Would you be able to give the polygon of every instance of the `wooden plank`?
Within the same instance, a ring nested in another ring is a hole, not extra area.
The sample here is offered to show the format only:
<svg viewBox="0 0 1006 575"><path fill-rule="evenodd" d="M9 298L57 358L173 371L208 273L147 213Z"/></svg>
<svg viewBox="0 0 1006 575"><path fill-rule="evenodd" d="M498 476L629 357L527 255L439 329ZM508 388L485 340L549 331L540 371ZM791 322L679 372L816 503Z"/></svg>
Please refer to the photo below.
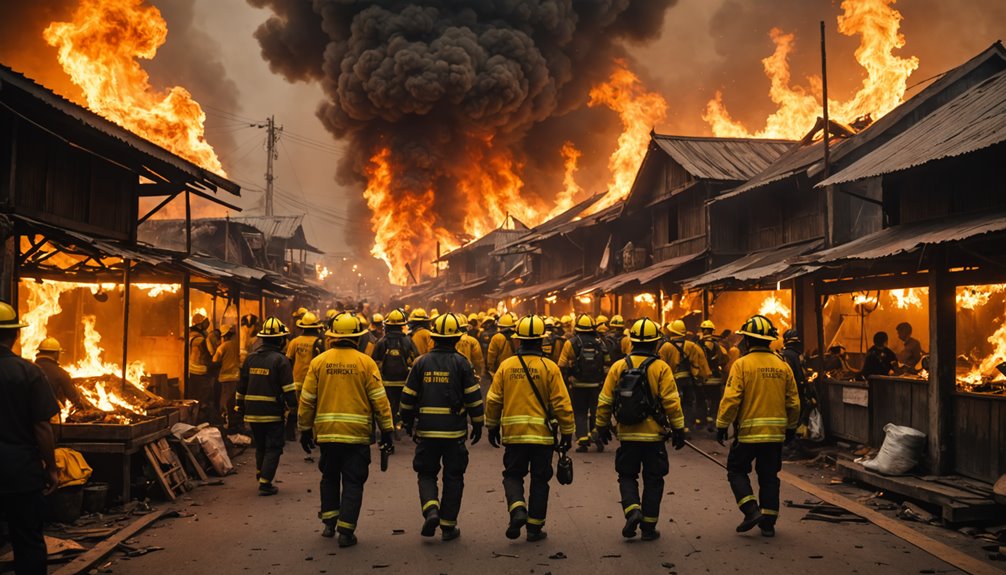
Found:
<svg viewBox="0 0 1006 575"><path fill-rule="evenodd" d="M157 480L168 499L172 501L177 497L168 478L161 469L161 464L157 455L155 448L148 444L144 446L144 450L155 474Z"/></svg>
<svg viewBox="0 0 1006 575"><path fill-rule="evenodd" d="M51 575L78 575L86 572L116 549L119 544L130 538L157 520L170 514L177 513L174 508L167 508L149 513L139 518L122 529L109 538L101 542L91 549L75 558L70 562L56 571Z"/></svg>
<svg viewBox="0 0 1006 575"><path fill-rule="evenodd" d="M941 560L971 575L1003 575L1003 571L956 549L933 539L915 530L896 519L892 519L866 506L851 500L828 489L814 485L786 471L780 471L779 478L827 503L841 507L868 520L879 527Z"/></svg>

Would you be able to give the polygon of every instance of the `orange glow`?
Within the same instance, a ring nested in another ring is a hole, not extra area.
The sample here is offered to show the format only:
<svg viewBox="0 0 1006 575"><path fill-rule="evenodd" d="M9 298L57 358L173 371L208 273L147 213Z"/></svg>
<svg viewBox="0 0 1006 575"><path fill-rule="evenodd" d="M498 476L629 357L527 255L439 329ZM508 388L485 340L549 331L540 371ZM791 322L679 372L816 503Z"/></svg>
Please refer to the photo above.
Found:
<svg viewBox="0 0 1006 575"><path fill-rule="evenodd" d="M846 102L829 99L829 117L839 123L851 124L858 118L869 115L876 121L902 102L909 76L918 68L919 62L916 57L903 58L892 53L904 46L905 40L899 29L902 16L893 6L896 0L844 0L842 4L843 14L838 17L838 31L846 36L861 35L860 45L854 56L866 73L861 88ZM703 117L717 137L747 137L801 139L811 128L822 113L820 102L821 92L821 77L816 75L808 78L810 89L792 85L788 57L794 48L795 36L775 28L769 33L776 48L773 54L762 61L766 76L771 80L770 97L778 109L769 116L763 129L753 132L731 117L719 91L708 103Z"/></svg>
<svg viewBox="0 0 1006 575"><path fill-rule="evenodd" d="M762 302L757 313L778 321L782 328L787 328L791 327L790 319L791 315L790 307L785 304L775 293L771 293Z"/></svg>
<svg viewBox="0 0 1006 575"><path fill-rule="evenodd" d="M649 144L651 130L667 117L667 103L661 95L646 90L637 76L627 68L627 63L620 59L615 61L615 68L607 82L594 87L591 91L588 106L592 107L603 105L618 113L624 130L618 139L616 149L609 159L608 165L610 174L607 194L591 209L598 211L611 206L627 197Z"/></svg>
<svg viewBox="0 0 1006 575"><path fill-rule="evenodd" d="M890 290L888 293L893 301L896 309L908 309L914 307L918 307L922 305L922 300L918 290L911 288L906 289L898 289Z"/></svg>
<svg viewBox="0 0 1006 575"><path fill-rule="evenodd" d="M987 338L987 342L992 344L992 352L976 363L969 372L957 378L964 389L969 389L986 381L1004 381L1006 377L996 369L997 365L1006 361L1006 315L999 326L993 334ZM992 284L986 285L969 286L958 288L956 296L956 301L959 308L969 310L974 310L988 304L993 294L1006 292L1006 284Z"/></svg>
<svg viewBox="0 0 1006 575"><path fill-rule="evenodd" d="M993 293L1001 293L1006 290L1006 284L990 284L992 285L973 286L969 286L958 291L956 295L956 302L958 307L962 309L973 310L988 303Z"/></svg>
<svg viewBox="0 0 1006 575"><path fill-rule="evenodd" d="M649 293L643 293L645 294L640 294L634 297L634 303L638 304L642 304L655 307L656 305L656 299L653 294Z"/></svg>
<svg viewBox="0 0 1006 575"><path fill-rule="evenodd" d="M101 116L202 167L223 175L224 171L212 147L204 138L205 113L185 88L176 85L165 92L155 90L150 84L148 73L140 66L139 59L152 59L167 37L167 25L158 9L144 4L143 0L81 0L70 22L52 22L43 33L45 40L58 50L58 59L64 70L83 92L88 107Z"/></svg>
<svg viewBox="0 0 1006 575"><path fill-rule="evenodd" d="M578 197L582 196L584 189L576 182L575 175L578 168L578 162L582 154L571 141L566 141L561 149L564 167L563 190L556 196L555 205L545 219L549 219L561 214L574 206Z"/></svg>

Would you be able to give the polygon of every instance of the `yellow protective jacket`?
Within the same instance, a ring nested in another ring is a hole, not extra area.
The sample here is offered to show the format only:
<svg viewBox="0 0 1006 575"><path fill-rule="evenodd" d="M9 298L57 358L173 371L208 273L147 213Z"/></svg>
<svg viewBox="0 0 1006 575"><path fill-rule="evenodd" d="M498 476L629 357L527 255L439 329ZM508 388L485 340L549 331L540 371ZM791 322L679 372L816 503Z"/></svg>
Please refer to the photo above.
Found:
<svg viewBox="0 0 1006 575"><path fill-rule="evenodd" d="M707 337L702 339L701 344L703 350L706 355L708 365L710 370L710 374L706 379L704 383L710 385L715 385L722 384L728 372L725 369L730 359L729 355L727 351L717 338L713 337Z"/></svg>
<svg viewBox="0 0 1006 575"><path fill-rule="evenodd" d="M648 365L647 375L652 397L660 402L670 426L675 429L683 429L685 425L679 393L670 367L661 358ZM630 354L626 358L616 361L609 371L599 397L595 425L601 427L610 426L614 400L621 375L628 367L628 361L634 367L638 367L650 356L638 354L634 355ZM665 440L663 426L651 417L640 423L632 425L617 423L617 434L620 441L661 442Z"/></svg>
<svg viewBox="0 0 1006 575"><path fill-rule="evenodd" d="M678 345L681 347L690 364L691 375L696 381L709 377L711 373L705 353L699 345L682 337L675 337L663 344L659 349L658 354L672 369L676 379L682 379L687 377L688 373L681 365L681 360Z"/></svg>
<svg viewBox="0 0 1006 575"><path fill-rule="evenodd" d="M239 345L237 339L232 337L223 341L214 354L212 362L220 364L220 371L218 377L218 381L223 382L234 382L239 381L241 364Z"/></svg>
<svg viewBox="0 0 1006 575"><path fill-rule="evenodd" d="M514 333L510 330L495 333L490 341L486 355L486 364L488 373L493 376L500 367L504 361L514 355L516 345L510 336Z"/></svg>
<svg viewBox="0 0 1006 575"><path fill-rule="evenodd" d="M426 327L420 327L411 332L410 336L420 356L432 350L434 346L434 342L430 332Z"/></svg>
<svg viewBox="0 0 1006 575"><path fill-rule="evenodd" d="M465 333L459 340L456 346L457 351L463 355L469 361L473 369L477 379L484 370L485 363L481 347L477 339Z"/></svg>
<svg viewBox="0 0 1006 575"><path fill-rule="evenodd" d="M797 429L800 411L800 405L797 387L791 368L777 355L767 347L755 347L746 355L736 360L731 369L720 405L716 426L723 429L735 423L738 441L742 443L761 443L784 442L786 429Z"/></svg>
<svg viewBox="0 0 1006 575"><path fill-rule="evenodd" d="M503 444L529 444L552 445L555 441L546 423L546 413L531 388L519 358L514 356L505 360L496 372L486 398L485 419L487 427L501 427L502 440ZM570 398L559 368L552 360L535 353L523 353L523 357L543 400L549 405L552 419L557 420L560 433L566 435L574 434L575 428Z"/></svg>
<svg viewBox="0 0 1006 575"><path fill-rule="evenodd" d="M391 409L376 363L368 356L354 348L342 347L337 345L313 359L310 364L301 393L298 416L300 430L313 429L316 443L370 444L372 421L375 417L382 432L393 430Z"/></svg>
<svg viewBox="0 0 1006 575"><path fill-rule="evenodd" d="M315 345L318 339L317 335L301 335L289 341L286 350L286 357L291 360L295 387L299 393L307 373L310 364L314 357L314 351Z"/></svg>
<svg viewBox="0 0 1006 575"><path fill-rule="evenodd" d="M54 450L54 457L57 469L58 485L59 488L73 486L84 485L88 481L92 474L92 469L86 461L81 453L71 449L59 447Z"/></svg>

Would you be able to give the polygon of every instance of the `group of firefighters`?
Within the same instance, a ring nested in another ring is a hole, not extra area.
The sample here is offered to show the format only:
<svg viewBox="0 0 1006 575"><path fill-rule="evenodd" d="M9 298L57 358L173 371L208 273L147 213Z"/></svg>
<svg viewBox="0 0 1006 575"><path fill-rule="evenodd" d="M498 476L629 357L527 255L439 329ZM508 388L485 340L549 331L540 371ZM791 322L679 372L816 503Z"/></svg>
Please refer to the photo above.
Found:
<svg viewBox="0 0 1006 575"><path fill-rule="evenodd" d="M758 528L771 538L779 508L779 482L783 445L794 438L800 415L800 396L792 360L769 349L779 334L768 317L753 315L735 335L741 338L728 352L707 320L696 339L679 319L662 326L644 316L627 328L622 316L516 317L512 313L460 314L397 309L367 318L353 313L329 311L325 320L302 308L295 314L296 338L279 318L267 318L254 334L259 342L239 368L234 410L253 429L259 495L273 495L279 490L273 483L290 423L296 421L302 447L310 457L316 447L320 450L322 536L336 537L341 548L353 545L375 437L383 457L392 452L402 433L416 441L413 467L418 476L423 536L432 537L439 528L443 541L456 539L469 449L486 434L493 448L503 447L503 483L509 517L505 536L536 541L544 539L550 480L557 473L560 482L572 481L572 462L566 454L576 441L577 451L602 450L614 436L621 442L614 459L625 522L623 537L659 538L656 527L668 464L666 441L678 450L685 446L689 422L706 427L722 445L734 429L727 465L729 483L744 517L737 532ZM760 493L756 498L748 476L754 464ZM786 333L787 347L799 338L792 330ZM553 457L559 453L558 470L553 470Z"/></svg>

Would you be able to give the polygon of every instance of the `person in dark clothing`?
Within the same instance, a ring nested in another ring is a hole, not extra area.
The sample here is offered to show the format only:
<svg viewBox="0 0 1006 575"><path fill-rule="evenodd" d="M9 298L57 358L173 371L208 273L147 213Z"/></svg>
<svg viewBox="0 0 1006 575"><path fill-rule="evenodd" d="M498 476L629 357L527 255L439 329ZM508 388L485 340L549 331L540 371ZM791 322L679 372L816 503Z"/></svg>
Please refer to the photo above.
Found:
<svg viewBox="0 0 1006 575"><path fill-rule="evenodd" d="M457 523L464 487L464 476L469 460L465 440L468 435L468 418L472 426L470 438L473 446L480 440L484 423L484 408L480 386L469 361L455 349L462 334L458 318L452 312L438 316L433 322L432 336L435 342L433 350L418 359L411 370L401 399L400 416L404 430L418 441L412 466L418 475L420 502L424 519L421 535L431 538L439 525L443 541L455 540L460 534ZM438 497L438 476L442 466L443 470L443 498Z"/></svg>
<svg viewBox="0 0 1006 575"><path fill-rule="evenodd" d="M78 408L82 406L77 389L67 371L59 366L59 359L62 349L60 343L54 338L48 337L39 346L35 364L42 370L58 401L63 404L67 402Z"/></svg>
<svg viewBox="0 0 1006 575"><path fill-rule="evenodd" d="M887 376L893 374L896 370L898 359L895 353L887 346L889 339L888 334L882 330L873 335L873 345L866 353L862 370L858 374L859 379L867 380L870 376L879 375Z"/></svg>
<svg viewBox="0 0 1006 575"><path fill-rule="evenodd" d="M384 335L373 348L372 358L378 366L390 405L396 428L396 434L399 423L399 402L410 370L419 353L410 337L404 333L403 329L407 320L404 310L396 309L390 312L384 320L385 331Z"/></svg>
<svg viewBox="0 0 1006 575"><path fill-rule="evenodd" d="M50 419L60 411L52 390L43 373L38 367L14 354L12 350L20 329L27 326L19 321L16 310L5 302L0 302L0 514L6 515L14 557L14 571L19 575L39 575L47 573L47 550L43 534L44 518L44 496L54 491L59 486L54 450L55 444Z"/></svg>
<svg viewBox="0 0 1006 575"><path fill-rule="evenodd" d="M256 465L260 496L275 495L279 490L273 483L285 442L285 432L286 410L297 410L297 402L291 364L283 354L281 349L290 332L281 321L273 317L264 322L258 336L262 342L261 347L247 357L241 369L237 392L235 398L237 408L251 428L256 448Z"/></svg>

